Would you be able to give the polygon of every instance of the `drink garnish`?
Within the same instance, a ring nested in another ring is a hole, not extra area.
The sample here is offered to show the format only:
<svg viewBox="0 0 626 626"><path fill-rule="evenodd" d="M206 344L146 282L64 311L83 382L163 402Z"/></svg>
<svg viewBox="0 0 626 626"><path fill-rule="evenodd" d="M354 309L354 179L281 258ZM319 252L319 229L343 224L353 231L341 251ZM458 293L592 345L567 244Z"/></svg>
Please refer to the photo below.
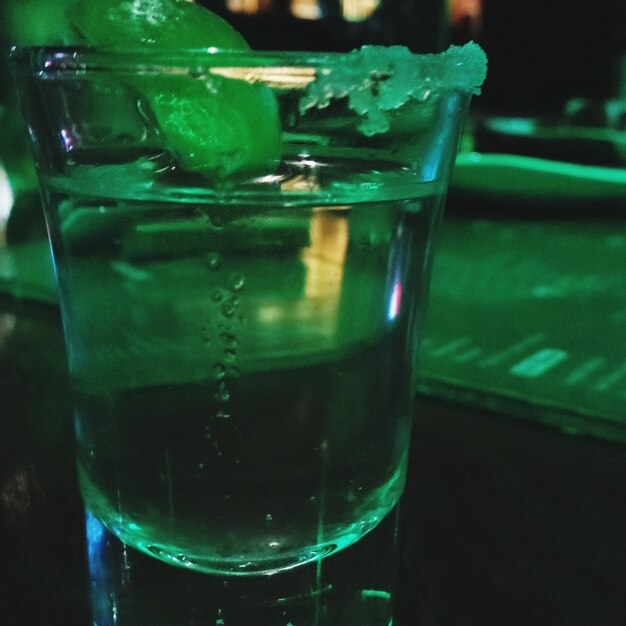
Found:
<svg viewBox="0 0 626 626"><path fill-rule="evenodd" d="M196 75L190 70L187 74L166 74L148 71L128 79L152 113L168 149L182 168L213 178L223 178L233 175L272 170L281 153L280 123L276 98L267 86L212 74ZM68 19L79 35L90 45L105 49L142 49L159 51L220 49L246 52L250 48L244 38L223 19L197 4L183 0L81 0L68 10Z"/></svg>

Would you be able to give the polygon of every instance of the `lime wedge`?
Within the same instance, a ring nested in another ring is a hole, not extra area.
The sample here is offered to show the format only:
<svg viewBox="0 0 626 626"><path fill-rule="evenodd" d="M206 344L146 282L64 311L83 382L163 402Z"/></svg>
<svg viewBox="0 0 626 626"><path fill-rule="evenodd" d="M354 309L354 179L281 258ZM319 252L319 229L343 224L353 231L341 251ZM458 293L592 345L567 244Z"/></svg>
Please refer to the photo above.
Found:
<svg viewBox="0 0 626 626"><path fill-rule="evenodd" d="M209 178L224 178L231 175L271 171L281 155L280 121L277 102L271 90L263 84L253 84L220 76L202 77L142 74L125 81L138 91L151 110L165 141L166 147L183 169L199 173ZM223 19L200 6L186 0L80 0L67 14L74 29L91 45L116 49L147 48L157 50L217 48L235 50L250 50L244 38Z"/></svg>
<svg viewBox="0 0 626 626"><path fill-rule="evenodd" d="M99 46L110 46L125 48L141 45L164 49L204 48L211 47L230 49L250 49L242 36L223 19L193 2L186 0L81 0L68 11L71 25L91 44Z"/></svg>
<svg viewBox="0 0 626 626"><path fill-rule="evenodd" d="M211 177L224 178L236 173L250 173L268 171L280 157L281 151L280 125L276 100L270 89L264 85L244 83L221 77L211 78L211 83L217 94L211 94L201 81L190 81L180 89L156 90L151 85L144 88L147 98L169 146L181 167Z"/></svg>

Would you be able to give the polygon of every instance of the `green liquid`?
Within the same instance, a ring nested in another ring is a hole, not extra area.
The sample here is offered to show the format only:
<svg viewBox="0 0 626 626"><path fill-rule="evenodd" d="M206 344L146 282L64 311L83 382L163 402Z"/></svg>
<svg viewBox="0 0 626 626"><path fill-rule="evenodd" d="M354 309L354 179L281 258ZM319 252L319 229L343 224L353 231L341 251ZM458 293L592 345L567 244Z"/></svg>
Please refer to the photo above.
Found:
<svg viewBox="0 0 626 626"><path fill-rule="evenodd" d="M133 200L132 188L106 197L85 193L86 185L48 191L47 201L71 371L76 391L76 423L81 490L87 507L125 543L173 564L215 573L243 574L275 572L308 562L348 546L377 525L398 501L404 484L413 400L414 367L425 300L432 224L441 200L436 188L425 185L416 199L369 201L361 194L361 202L288 207L277 195L276 205L218 204L189 196L172 202L171 195Z"/></svg>

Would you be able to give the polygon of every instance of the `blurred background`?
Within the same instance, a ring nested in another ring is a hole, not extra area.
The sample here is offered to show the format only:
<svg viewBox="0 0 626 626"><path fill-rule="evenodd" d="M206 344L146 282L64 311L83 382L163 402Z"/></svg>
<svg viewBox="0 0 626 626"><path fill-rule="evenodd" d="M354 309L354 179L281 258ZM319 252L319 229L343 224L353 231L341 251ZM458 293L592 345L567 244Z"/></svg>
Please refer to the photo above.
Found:
<svg viewBox="0 0 626 626"><path fill-rule="evenodd" d="M403 518L404 623L428 626L542 625L551 626L623 626L626 622L626 541L624 537L626 478L626 9L625 0L600 0L594 3L557 0L201 0L242 32L253 48L346 51L365 44L404 45L417 52L436 52L474 39L486 50L490 65L482 95L474 101L459 152L433 272L428 330L424 343L413 455ZM66 403L52 398L64 375L50 355L62 353L54 283L32 161L5 57L0 58L0 383L9 395L15 425L32 413L58 415L57 442L65 430ZM61 17L68 0L0 0L0 49L16 44L54 44L72 40ZM15 483L28 497L34 519L47 519L55 509L46 494L64 499L58 472L73 471L60 447L41 465ZM62 624L79 605L52 586L45 601L57 598L58 622ZM27 525L5 533L6 548L28 552ZM41 434L52 430L38 427L26 436L20 426L8 431L47 450ZM48 397L26 401L46 376ZM60 549L76 553L76 540L60 539ZM57 511L54 523L58 533L69 521Z"/></svg>
<svg viewBox="0 0 626 626"><path fill-rule="evenodd" d="M404 45L417 52L438 52L452 44L476 40L486 49L489 59L489 76L481 97L474 101L475 118L496 117L472 129L482 151L530 154L596 165L624 165L624 143L607 131L623 131L626 124L626 4L621 0L604 0L592 6L561 0L372 0L201 0L202 4L226 18L244 35L254 49L270 49L347 51L365 44ZM34 189L35 181L22 124L5 57L0 62L0 121L3 140L0 146L0 242L41 236L42 227ZM71 43L73 36L62 17L69 0L3 0L0 4L0 44L5 51L11 45ZM562 127L585 129L571 136L548 137ZM550 127L536 128L542 122Z"/></svg>

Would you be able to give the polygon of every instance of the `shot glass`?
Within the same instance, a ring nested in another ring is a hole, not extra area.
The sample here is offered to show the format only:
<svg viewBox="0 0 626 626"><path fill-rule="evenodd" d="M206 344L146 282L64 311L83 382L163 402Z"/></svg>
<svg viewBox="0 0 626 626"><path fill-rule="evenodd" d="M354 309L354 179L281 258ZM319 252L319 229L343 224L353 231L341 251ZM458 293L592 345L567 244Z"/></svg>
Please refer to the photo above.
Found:
<svg viewBox="0 0 626 626"><path fill-rule="evenodd" d="M378 524L398 502L405 482L419 345L422 334L434 240L467 106L485 77L485 54L473 43L436 55L413 55L403 48L366 48L347 54L265 53L206 50L155 51L76 48L13 49L12 62L35 155L57 280L74 397L77 458L81 490L87 509L124 543L177 566L226 575L273 573L316 560L352 544Z"/></svg>

